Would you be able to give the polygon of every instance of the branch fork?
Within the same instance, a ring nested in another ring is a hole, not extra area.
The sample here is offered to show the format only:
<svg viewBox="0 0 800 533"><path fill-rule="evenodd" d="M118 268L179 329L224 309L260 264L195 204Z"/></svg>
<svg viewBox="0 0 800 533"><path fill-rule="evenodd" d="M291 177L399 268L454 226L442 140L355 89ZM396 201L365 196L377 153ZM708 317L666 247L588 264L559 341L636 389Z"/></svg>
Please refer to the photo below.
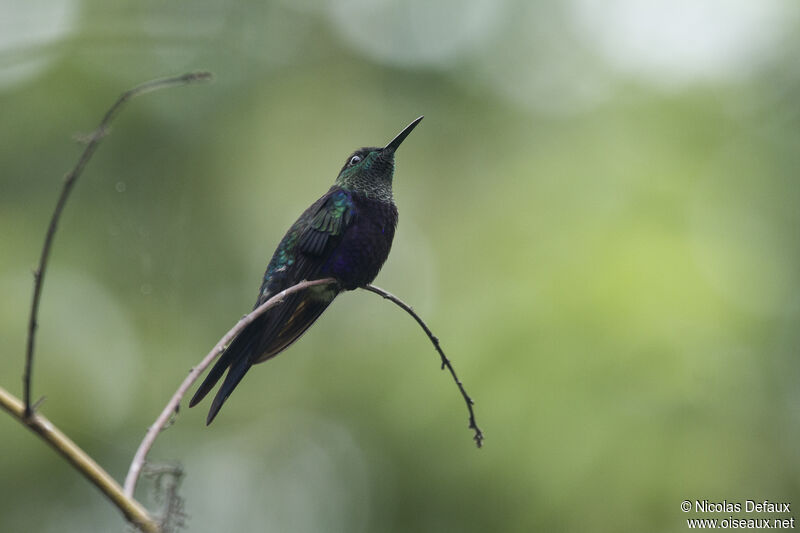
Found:
<svg viewBox="0 0 800 533"><path fill-rule="evenodd" d="M161 525L151 517L145 508L131 496L125 495L122 489L112 477L46 418L36 413L36 409L43 399L31 403L31 389L36 331L38 327L38 313L46 271L53 242L60 218L72 189L96 150L101 140L110 132L109 126L126 102L144 93L211 79L211 74L207 72L192 72L175 77L156 79L139 85L123 93L107 111L98 126L85 140L86 145L76 165L64 176L62 188L47 229L38 265L33 271L34 287L29 321L23 378L23 400L21 401L0 387L0 406L10 414L42 438L106 495L131 523L147 533L160 533Z"/></svg>
<svg viewBox="0 0 800 533"><path fill-rule="evenodd" d="M127 520L146 533L161 533L162 529L171 527L166 523L156 521L134 497L137 480L145 467L147 455L160 432L174 421L178 413L182 398L207 367L245 327L272 307L281 304L288 295L311 287L339 283L333 278L303 281L277 294L240 320L189 373L147 432L136 452L122 487L103 469L72 441L36 410L43 398L31 404L31 385L36 331L38 327L38 313L45 275L58 223L71 191L102 139L110 133L110 124L127 101L142 94L160 89L209 80L212 74L205 72L194 72L175 77L149 81L124 92L108 110L95 131L79 139L86 145L76 165L64 177L63 185L48 227L37 268L33 270L34 289L29 320L23 384L23 401L17 399L0 386L0 407L29 428L57 451L119 508ZM474 403L458 378L450 361L445 355L436 336L410 306L395 296L373 285L367 285L364 289L394 303L415 319L428 336L441 359L441 369L448 369L464 400L469 413L469 428L473 430L476 445L481 448L484 437L476 422L473 407Z"/></svg>

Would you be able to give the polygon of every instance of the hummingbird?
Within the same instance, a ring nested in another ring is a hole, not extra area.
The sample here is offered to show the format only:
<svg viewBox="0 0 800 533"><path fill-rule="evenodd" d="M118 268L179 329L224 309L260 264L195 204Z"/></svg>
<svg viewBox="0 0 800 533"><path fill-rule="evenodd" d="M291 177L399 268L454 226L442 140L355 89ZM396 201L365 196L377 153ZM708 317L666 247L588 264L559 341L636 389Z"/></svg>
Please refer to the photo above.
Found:
<svg viewBox="0 0 800 533"><path fill-rule="evenodd" d="M206 421L207 426L213 421L222 406L252 365L269 360L289 347L319 318L340 292L366 286L374 280L387 258L390 251L398 219L398 211L394 201L392 185L396 150L424 117L420 115L383 147L366 147L355 151L347 159L331 188L300 215L281 240L266 269L254 309L278 293L304 280L334 278L338 283L314 287L287 296L281 304L269 310L250 324L229 344L194 395L189 404L192 408L205 397L227 371L225 378L212 403Z"/></svg>

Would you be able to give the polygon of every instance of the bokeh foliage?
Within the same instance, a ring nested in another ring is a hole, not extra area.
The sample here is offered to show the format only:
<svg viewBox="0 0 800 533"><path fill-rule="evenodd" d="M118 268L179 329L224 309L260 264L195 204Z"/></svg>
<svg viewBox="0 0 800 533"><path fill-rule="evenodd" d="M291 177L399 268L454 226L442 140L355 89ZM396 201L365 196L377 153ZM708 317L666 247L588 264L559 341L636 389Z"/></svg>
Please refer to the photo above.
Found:
<svg viewBox="0 0 800 533"><path fill-rule="evenodd" d="M330 185L346 156L357 147L384 143L419 113L427 117L399 151L395 188L401 221L391 257L376 283L413 304L438 335L477 404L478 421L488 435L484 450L474 450L460 398L417 325L393 306L366 292L346 293L297 346L249 374L212 427L204 427L204 409L183 410L152 451L152 459L179 460L187 470L183 488L190 531L684 531L683 499L791 501L800 507L799 278L800 26L795 2L562 2L471 1L123 2L43 0L3 6L0 42L0 375L2 385L19 394L32 270L61 179L82 150L71 138L90 131L119 92L145 79L197 69L213 70L217 82L147 95L126 108L83 177L63 218L44 292L34 394L47 396L43 411L121 480L143 432L191 367L253 303L264 264L290 222ZM9 417L0 416L0 531L114 531L121 519L97 492Z"/></svg>

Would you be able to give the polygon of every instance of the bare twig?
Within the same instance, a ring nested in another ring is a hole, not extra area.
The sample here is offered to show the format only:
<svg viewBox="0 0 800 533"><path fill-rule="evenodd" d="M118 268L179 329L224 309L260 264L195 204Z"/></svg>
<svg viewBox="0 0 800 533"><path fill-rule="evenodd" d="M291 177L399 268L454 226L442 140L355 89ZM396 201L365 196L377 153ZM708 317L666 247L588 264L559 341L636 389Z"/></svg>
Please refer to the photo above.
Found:
<svg viewBox="0 0 800 533"><path fill-rule="evenodd" d="M178 409L181 401L188 390L205 370L224 350L227 345L246 327L266 311L282 302L284 298L290 294L315 286L337 283L332 277L318 280L304 281L282 291L244 317L230 330L222 338L197 366L193 368L166 405L152 426L150 426L131 463L124 485L125 494L132 497L149 452L160 432L164 429ZM465 390L448 359L442 350L437 339L422 319L404 302L386 291L369 284L365 289L391 301L406 311L418 322L430 339L441 358L442 369L447 368L455 381L467 405L469 412L469 427L475 431L474 439L478 447L482 447L483 434L476 423L473 408L474 403Z"/></svg>
<svg viewBox="0 0 800 533"><path fill-rule="evenodd" d="M211 74L207 72L196 72L174 77L153 80L139 85L123 93L105 114L99 125L88 138L86 146L74 168L65 176L63 186L47 230L38 266L34 272L34 289L28 328L27 346L23 379L24 415L28 419L33 413L31 398L31 384L35 337L38 312L45 273L54 237L60 217L73 186L90 160L102 139L108 132L109 126L127 101L135 97L145 93L161 89L211 79Z"/></svg>
<svg viewBox="0 0 800 533"><path fill-rule="evenodd" d="M145 508L135 500L125 494L117 482L102 468L71 440L42 415L35 413L26 416L23 402L0 387L0 407L40 437L61 455L102 492L122 512L126 519L147 533L158 533L160 528L157 522L153 520Z"/></svg>
<svg viewBox="0 0 800 533"><path fill-rule="evenodd" d="M176 412L183 397L187 391L213 360L221 354L229 343L247 326L269 309L282 302L286 296L311 287L336 283L336 279L330 278L321 279L301 282L282 291L271 298L244 317L231 329L222 338L197 366L192 369L173 395L155 422L148 430L135 455L128 472L124 485L125 494L132 498L139 476L145 463L148 452L152 447L158 435L169 421L172 415Z"/></svg>
<svg viewBox="0 0 800 533"><path fill-rule="evenodd" d="M454 369L450 361L445 355L440 346L438 338L433 334L426 324L416 313L410 306L395 296L380 288L373 285L367 285L364 289L379 295L391 301L411 315L422 328L428 336L441 358L441 369L447 368L452 376L460 391L466 403L469 413L469 428L474 431L474 439L478 448L482 446L484 435L476 423L473 407L474 402L467 393L462 383L458 378Z"/></svg>

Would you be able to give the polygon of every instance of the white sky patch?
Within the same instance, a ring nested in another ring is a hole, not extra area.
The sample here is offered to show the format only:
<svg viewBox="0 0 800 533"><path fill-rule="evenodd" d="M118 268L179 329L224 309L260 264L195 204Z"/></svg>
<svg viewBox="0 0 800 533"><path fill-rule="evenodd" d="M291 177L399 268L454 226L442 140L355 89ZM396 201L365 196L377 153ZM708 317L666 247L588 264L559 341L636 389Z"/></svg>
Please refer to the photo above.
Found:
<svg viewBox="0 0 800 533"><path fill-rule="evenodd" d="M77 6L75 0L30 0L6 2L3 4L0 16L0 89L23 82L38 75L48 67L58 54L59 49L58 42L67 39L74 30L77 17Z"/></svg>
<svg viewBox="0 0 800 533"><path fill-rule="evenodd" d="M433 2L422 0L340 0L330 2L329 11L333 25L343 39L360 53L383 63L398 65L436 65L445 63L480 45L490 33L499 12L503 10L503 3L496 0L444 0Z"/></svg>
<svg viewBox="0 0 800 533"><path fill-rule="evenodd" d="M790 0L581 0L572 0L573 15L580 34L615 69L641 77L665 88L679 88L693 82L737 80L748 75L773 51L790 30L797 18L797 2Z"/></svg>

